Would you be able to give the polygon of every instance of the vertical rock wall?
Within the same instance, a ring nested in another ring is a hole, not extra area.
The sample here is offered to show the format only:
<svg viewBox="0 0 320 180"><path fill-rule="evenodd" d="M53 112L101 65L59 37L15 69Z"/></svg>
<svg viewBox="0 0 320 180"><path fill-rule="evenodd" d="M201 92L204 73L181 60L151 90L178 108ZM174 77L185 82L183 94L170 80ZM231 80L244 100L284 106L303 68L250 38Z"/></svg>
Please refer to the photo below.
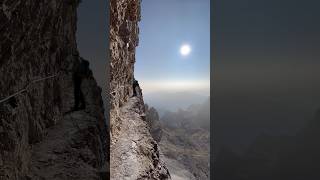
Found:
<svg viewBox="0 0 320 180"><path fill-rule="evenodd" d="M112 111L117 109L121 106L132 96L133 92L132 86L134 77L135 49L138 44L138 34L139 30L138 25L138 21L140 21L140 0L123 0L119 1L115 0L111 0L110 3L110 53L111 57L110 68L110 79L111 111L112 109L111 116L118 113ZM116 127L116 122L112 122L116 118L111 118L111 125Z"/></svg>
<svg viewBox="0 0 320 180"><path fill-rule="evenodd" d="M0 37L1 41L0 46L0 97L2 99L24 88L28 85L35 79L41 78L56 74L64 69L72 69L73 61L73 55L77 53L75 33L76 29L76 15L77 1L54 0L50 1L42 0L37 1L29 0L2 0L0 6ZM29 85L27 91L16 96L13 100L17 102L16 107L7 106L7 103L0 104L2 111L0 114L0 135L1 139L0 144L0 174L9 179L16 179L27 172L30 156L30 144L40 142L46 131L45 128L53 125L61 118L61 112L63 107L61 87L63 83L61 80L65 74L63 71L60 76Z"/></svg>
<svg viewBox="0 0 320 180"><path fill-rule="evenodd" d="M159 149L157 143L152 137L150 133L150 124L146 121L144 104L141 89L138 87L134 87L134 75L135 49L138 44L138 36L139 32L138 23L140 19L140 0L110 0L110 50L111 58L110 69L111 73L110 80L110 97L111 101L110 120L111 133L110 156L110 169L111 179L116 180L155 179L170 179L169 173L159 156Z"/></svg>
<svg viewBox="0 0 320 180"><path fill-rule="evenodd" d="M76 42L76 28L78 0L0 0L0 97L0 101L10 95L20 91L17 95L5 102L0 102L0 179L6 179L10 180L27 178L26 174L30 171L30 165L32 157L32 150L35 145L43 142L48 133L48 129L54 126L64 119L64 113L72 108L73 102L73 98L72 73L78 62L78 54ZM87 89L96 89L96 84L90 84L95 86ZM98 124L105 124L101 119ZM102 110L98 108L99 116ZM46 77L50 78L38 81ZM102 147L93 147L98 149ZM53 131L52 134L57 133Z"/></svg>

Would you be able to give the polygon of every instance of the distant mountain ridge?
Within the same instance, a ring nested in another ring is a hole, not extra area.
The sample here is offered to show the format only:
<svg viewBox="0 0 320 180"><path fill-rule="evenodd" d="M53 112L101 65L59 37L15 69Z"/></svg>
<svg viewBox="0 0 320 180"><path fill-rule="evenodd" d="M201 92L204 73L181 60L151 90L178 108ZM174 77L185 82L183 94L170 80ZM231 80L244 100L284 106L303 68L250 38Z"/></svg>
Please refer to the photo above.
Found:
<svg viewBox="0 0 320 180"><path fill-rule="evenodd" d="M207 100L209 95L203 94L199 94L195 92L191 92L185 91L183 92L157 92L144 94L144 98L146 103L155 108L156 108L160 116L161 117L165 112L170 111L176 111L180 109L186 109L191 105L196 104L200 104Z"/></svg>

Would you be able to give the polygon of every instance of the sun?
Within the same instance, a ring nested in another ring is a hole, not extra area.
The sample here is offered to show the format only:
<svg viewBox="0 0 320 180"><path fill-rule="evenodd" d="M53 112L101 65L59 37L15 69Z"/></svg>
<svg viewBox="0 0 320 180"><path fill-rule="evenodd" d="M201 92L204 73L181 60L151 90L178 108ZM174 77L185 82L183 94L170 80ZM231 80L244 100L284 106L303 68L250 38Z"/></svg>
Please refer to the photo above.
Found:
<svg viewBox="0 0 320 180"><path fill-rule="evenodd" d="M180 49L180 53L182 56L186 56L190 54L191 50L191 49L190 45L186 44L185 44L183 45L182 45Z"/></svg>

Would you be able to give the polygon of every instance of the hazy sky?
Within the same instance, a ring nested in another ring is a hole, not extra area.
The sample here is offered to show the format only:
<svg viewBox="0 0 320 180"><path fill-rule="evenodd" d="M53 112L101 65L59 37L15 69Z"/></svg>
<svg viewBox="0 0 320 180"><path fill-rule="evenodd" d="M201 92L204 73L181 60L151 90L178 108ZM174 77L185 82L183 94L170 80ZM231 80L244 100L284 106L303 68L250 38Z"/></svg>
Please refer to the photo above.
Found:
<svg viewBox="0 0 320 180"><path fill-rule="evenodd" d="M142 18L140 24L139 44L136 55L135 76L139 81L144 93L148 93L158 91L169 91L173 92L182 91L186 91L209 90L210 72L210 0L144 0L142 3ZM185 56L181 55L180 48L185 44L189 45L191 50L189 54Z"/></svg>
<svg viewBox="0 0 320 180"><path fill-rule="evenodd" d="M77 39L78 47L81 56L90 61L90 66L96 79L100 87L105 87L106 82L107 53L108 46L107 39L108 35L107 28L108 19L107 12L107 1L101 0L83 0L80 4L78 10L78 20Z"/></svg>
<svg viewBox="0 0 320 180"><path fill-rule="evenodd" d="M219 141L225 144L236 144L239 148L252 141L255 137L263 132L270 133L274 135L292 133L301 128L313 117L316 109L320 108L320 60L320 22L320 13L319 9L320 1L316 0L301 1L297 0L217 0L214 5L215 9L213 15L215 41L213 42L214 54L213 105L213 114L216 142Z"/></svg>

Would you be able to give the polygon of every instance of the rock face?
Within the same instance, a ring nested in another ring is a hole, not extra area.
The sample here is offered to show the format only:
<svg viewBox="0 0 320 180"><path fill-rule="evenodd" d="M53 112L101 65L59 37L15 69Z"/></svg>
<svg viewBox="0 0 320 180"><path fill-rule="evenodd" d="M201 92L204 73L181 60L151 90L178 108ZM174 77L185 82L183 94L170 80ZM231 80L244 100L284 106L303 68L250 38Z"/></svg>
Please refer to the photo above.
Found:
<svg viewBox="0 0 320 180"><path fill-rule="evenodd" d="M163 154L163 159L171 173L172 179L197 180L205 180L210 179L210 129L204 126L210 124L210 111L209 113L210 105L209 100L202 104L190 106L188 109L175 112L167 112L161 119L162 137L159 143L160 148Z"/></svg>
<svg viewBox="0 0 320 180"><path fill-rule="evenodd" d="M83 82L83 87L86 92L86 100L88 104L86 111L64 114L71 109L74 102L72 76L79 59L76 42L76 11L79 0L53 0L49 1L41 0L37 1L27 0L2 0L0 4L0 23L0 100L18 92L15 96L0 104L0 179L62 179L58 177L69 177L66 179L96 179L100 176L96 174L107 160L106 152L108 139L101 98L101 92L92 76ZM85 168L88 176L75 175L71 173ZM46 174L43 172L51 172Z"/></svg>
<svg viewBox="0 0 320 180"><path fill-rule="evenodd" d="M170 179L169 173L165 166L159 157L159 149L157 143L152 137L150 133L150 127L145 117L145 109L141 89L138 87L134 87L134 73L135 49L138 44L138 22L140 19L140 0L110 0L110 51L111 56L110 71L110 103L111 107L110 114L111 137L110 152L110 175L111 179L116 180L155 179ZM137 94L137 96L132 95Z"/></svg>
<svg viewBox="0 0 320 180"><path fill-rule="evenodd" d="M108 161L108 146L109 140L107 135L106 122L104 118L104 112L101 94L101 88L98 87L92 76L82 82L82 89L85 96L86 104L86 109L81 111L68 112L62 117L64 118L54 126L48 129L47 134L42 141L33 145L32 150L30 170L28 177L31 179L80 179L84 180L89 179L101 179L108 174L106 161ZM71 91L69 95L71 98L73 88L65 88Z"/></svg>
<svg viewBox="0 0 320 180"><path fill-rule="evenodd" d="M171 128L163 125L163 136L159 144L161 150L163 154L163 159L167 166L170 172L173 179L196 180L206 180L210 179L210 169L209 165L210 161L210 154L209 149L210 135L209 131L202 129L193 129L195 130L187 129L182 127L178 128Z"/></svg>

